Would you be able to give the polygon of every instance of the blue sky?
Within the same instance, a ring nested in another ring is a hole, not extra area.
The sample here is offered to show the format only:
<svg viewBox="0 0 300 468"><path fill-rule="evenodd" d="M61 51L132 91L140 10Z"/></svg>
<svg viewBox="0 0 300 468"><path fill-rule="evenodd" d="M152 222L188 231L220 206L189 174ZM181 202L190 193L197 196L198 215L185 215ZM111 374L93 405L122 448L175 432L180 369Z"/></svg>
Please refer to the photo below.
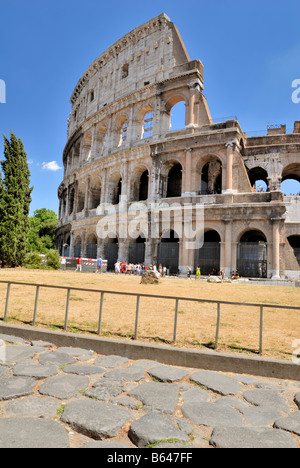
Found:
<svg viewBox="0 0 300 468"><path fill-rule="evenodd" d="M292 129L295 120L300 120L300 105L292 102L292 82L300 77L300 34L299 30L300 0L274 1L265 0L245 2L235 0L185 1L124 1L105 2L98 0L2 0L0 6L1 23L0 30L0 80L4 80L6 85L6 104L0 104L0 132L8 136L11 130L23 141L30 163L31 181L33 188L31 211L44 207L58 211L57 189L63 177L61 157L67 138L67 121L71 108L69 100L77 81L92 62L115 41L134 28L163 12L167 14L178 28L191 59L200 59L204 66L205 93L213 120L236 115L245 132L264 132L268 124L286 124L288 129ZM0 159L3 159L3 139L0 146Z"/></svg>

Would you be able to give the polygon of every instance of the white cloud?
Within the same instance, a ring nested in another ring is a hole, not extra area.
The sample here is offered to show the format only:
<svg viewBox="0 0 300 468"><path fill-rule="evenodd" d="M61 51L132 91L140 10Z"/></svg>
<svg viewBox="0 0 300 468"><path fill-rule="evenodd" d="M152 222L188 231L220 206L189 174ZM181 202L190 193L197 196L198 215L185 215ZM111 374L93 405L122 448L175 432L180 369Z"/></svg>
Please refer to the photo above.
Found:
<svg viewBox="0 0 300 468"><path fill-rule="evenodd" d="M48 163L44 162L42 164L42 169L45 170L50 171L54 171L54 172L59 170L63 168L61 167L60 167L56 161L53 161Z"/></svg>

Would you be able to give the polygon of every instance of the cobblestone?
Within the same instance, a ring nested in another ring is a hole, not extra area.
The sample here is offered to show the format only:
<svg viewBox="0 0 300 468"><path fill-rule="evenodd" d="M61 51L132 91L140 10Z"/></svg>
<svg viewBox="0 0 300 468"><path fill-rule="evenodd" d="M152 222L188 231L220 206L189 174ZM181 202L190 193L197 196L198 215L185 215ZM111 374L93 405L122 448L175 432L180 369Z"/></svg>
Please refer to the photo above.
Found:
<svg viewBox="0 0 300 468"><path fill-rule="evenodd" d="M26 342L22 338L0 335L0 448L45 448L144 448L148 447L181 448L243 447L300 448L300 382L253 376L168 366L152 361L143 360L133 361L121 356L101 356L91 350L76 348L57 348L50 343L38 342Z"/></svg>

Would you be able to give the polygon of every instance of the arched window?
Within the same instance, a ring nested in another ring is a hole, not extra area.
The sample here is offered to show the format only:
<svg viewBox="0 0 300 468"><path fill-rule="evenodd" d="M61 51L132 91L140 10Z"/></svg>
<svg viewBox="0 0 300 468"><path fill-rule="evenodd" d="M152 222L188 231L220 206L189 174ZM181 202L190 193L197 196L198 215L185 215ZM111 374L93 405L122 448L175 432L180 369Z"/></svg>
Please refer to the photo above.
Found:
<svg viewBox="0 0 300 468"><path fill-rule="evenodd" d="M147 112L144 118L143 131L143 133L142 138L145 139L153 136L153 123L154 115L153 111L149 111L151 112Z"/></svg>
<svg viewBox="0 0 300 468"><path fill-rule="evenodd" d="M246 277L250 277L267 278L267 240L265 236L261 231L257 230L249 230L242 235L238 247L238 268L240 276Z"/></svg>
<svg viewBox="0 0 300 468"><path fill-rule="evenodd" d="M120 146L124 145L126 142L127 138L128 126L127 122L125 122L122 127L121 135Z"/></svg>
<svg viewBox="0 0 300 468"><path fill-rule="evenodd" d="M176 163L170 170L168 175L167 188L167 198L170 197L181 197L182 189L182 167L180 163Z"/></svg>

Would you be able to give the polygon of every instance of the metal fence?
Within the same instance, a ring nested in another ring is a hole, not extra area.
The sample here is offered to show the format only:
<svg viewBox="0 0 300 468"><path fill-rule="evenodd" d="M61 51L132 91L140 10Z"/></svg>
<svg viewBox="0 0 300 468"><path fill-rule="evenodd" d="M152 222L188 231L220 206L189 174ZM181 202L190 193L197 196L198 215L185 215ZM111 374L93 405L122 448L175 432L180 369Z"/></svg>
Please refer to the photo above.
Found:
<svg viewBox="0 0 300 468"><path fill-rule="evenodd" d="M71 291L78 291L91 293L100 295L99 304L98 335L101 335L102 317L103 309L104 295L132 296L136 297L134 339L137 340L138 334L139 315L140 309L140 298L145 297L153 299L164 299L174 301L175 305L175 309L173 331L173 343L176 343L177 329L177 324L179 309L179 301L197 302L202 305L204 303L216 304L216 315L217 317L214 350L218 348L219 335L221 319L221 305L245 306L259 309L260 313L259 334L259 353L263 354L263 329L264 309L296 310L300 311L300 307L270 304L246 303L227 301L172 296L152 295L148 294L101 290L89 289L65 286L61 286L7 281L0 280L0 284L7 284L4 315L3 320L6 321L8 317L8 309L11 287L12 285L27 286L36 288L35 299L33 313L32 325L35 326L37 317L38 307L39 292L41 288L47 288L63 290L67 291L66 298L66 303L64 325L64 330L68 329L68 322L70 295Z"/></svg>

